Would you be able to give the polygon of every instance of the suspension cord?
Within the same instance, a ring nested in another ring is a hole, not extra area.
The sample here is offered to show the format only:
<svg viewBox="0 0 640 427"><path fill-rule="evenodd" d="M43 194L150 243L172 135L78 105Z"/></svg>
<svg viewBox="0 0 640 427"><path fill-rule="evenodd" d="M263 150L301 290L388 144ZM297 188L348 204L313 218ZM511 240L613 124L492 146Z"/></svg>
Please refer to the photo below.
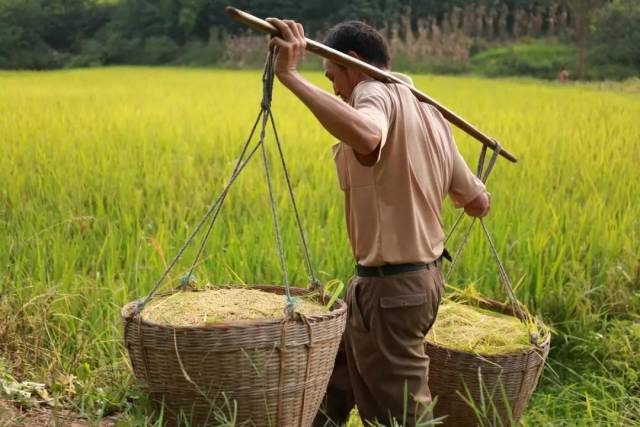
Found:
<svg viewBox="0 0 640 427"><path fill-rule="evenodd" d="M322 286L315 273L311 259L310 252L305 236L293 188L287 166L284 157L279 137L277 132L274 118L270 110L269 115L274 133L274 135L286 181L291 202L293 209L300 238L302 245L312 287L316 287L322 289Z"/></svg>
<svg viewBox="0 0 640 427"><path fill-rule="evenodd" d="M191 243L209 218L213 216L212 222L214 222L219 211L218 206L222 204L231 186L259 148L259 143L254 146L245 160L240 163L235 173L233 174L225 187L196 227L194 231L180 249L167 268L158 280L148 295L136 308L134 314L138 314L158 290L170 273L174 268L186 249ZM203 239L201 243L202 248L207 241ZM251 140L255 126L248 140ZM199 249L199 253L203 252Z"/></svg>
<svg viewBox="0 0 640 427"><path fill-rule="evenodd" d="M483 145L479 158L476 173L477 177L485 184L497 160L501 147L497 140L496 143L496 148L491 157L486 171L484 167L487 150L487 146ZM454 270L458 260L467 244L469 236L476 221L476 218L472 218L472 221L463 235L463 239L452 259L450 266L445 277L447 281ZM463 210L458 216L455 222L445 239L444 244L446 245L465 215Z"/></svg>
<svg viewBox="0 0 640 427"><path fill-rule="evenodd" d="M515 314L523 323L527 324L531 342L537 345L538 337L537 333L532 332L529 326L529 316L525 313L517 299L513 287L512 283L501 260L492 237L482 217L479 221L487 239L494 259L497 265L500 278L509 299L511 303ZM481 181L486 184L489 176L495 164L501 149L500 144L496 141L496 147L485 170L485 162L487 150L487 146L483 146L479 159L476 174ZM446 275L447 282L455 267L460 256L468 241L470 233L477 218L473 218L469 226L463 235L463 239L454 256ZM457 218L447 236L445 240L445 244L450 238L460 223L464 213L463 211Z"/></svg>
<svg viewBox="0 0 640 427"><path fill-rule="evenodd" d="M265 144L266 127L270 123L273 130L279 155L287 184L288 191L295 216L296 223L302 244L312 287L321 287L314 271L309 250L305 236L290 177L275 124L275 120L271 111L271 106L274 77L273 67L274 53L270 51L267 58L262 78L263 88L263 96L261 102L261 108L242 149L230 178L225 186L198 224L149 293L135 309L134 315L138 314L155 294L174 268L185 251L205 225L209 221L205 234L202 238L196 255L187 274L181 278L181 285L188 285L192 279L195 268L201 256L230 189L257 151L261 149L274 224L274 229L276 244L279 255L287 301L285 311L288 317L292 316L295 310L295 299L291 297L285 258L270 170ZM249 150L250 145L259 123L261 125L258 142Z"/></svg>
<svg viewBox="0 0 640 427"><path fill-rule="evenodd" d="M284 281L287 304L285 311L288 314L292 314L294 309L295 304L290 294L288 277L286 265L286 257L284 252L280 230L276 204L266 150L264 144L262 144L262 156L266 181L268 190L271 209L272 213L276 245L280 260L283 280ZM263 98L261 103L262 111L262 124L260 134L260 142L264 141L271 103L273 86L273 53L271 50L268 55L263 74Z"/></svg>

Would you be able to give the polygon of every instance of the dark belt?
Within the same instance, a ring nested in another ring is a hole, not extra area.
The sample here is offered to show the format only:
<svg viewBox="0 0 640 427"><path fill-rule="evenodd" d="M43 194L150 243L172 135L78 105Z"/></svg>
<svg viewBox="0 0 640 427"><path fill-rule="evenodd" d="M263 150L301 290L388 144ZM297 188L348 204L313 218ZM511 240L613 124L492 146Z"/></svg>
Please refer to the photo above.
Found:
<svg viewBox="0 0 640 427"><path fill-rule="evenodd" d="M437 260L424 264L388 264L380 266L364 266L357 264L356 267L356 274L361 277L380 277L427 269L427 270L434 269L442 265L443 260L446 256L443 254Z"/></svg>

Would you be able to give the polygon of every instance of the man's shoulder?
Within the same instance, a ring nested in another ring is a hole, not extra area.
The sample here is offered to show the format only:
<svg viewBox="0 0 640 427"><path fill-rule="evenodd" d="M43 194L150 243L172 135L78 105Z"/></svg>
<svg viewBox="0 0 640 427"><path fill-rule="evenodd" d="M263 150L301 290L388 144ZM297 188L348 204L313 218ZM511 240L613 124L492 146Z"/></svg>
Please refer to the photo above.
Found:
<svg viewBox="0 0 640 427"><path fill-rule="evenodd" d="M397 72L390 72L390 74L402 81L406 84L413 87L414 86L413 79L408 75L403 73Z"/></svg>
<svg viewBox="0 0 640 427"><path fill-rule="evenodd" d="M373 79L369 80L364 80L360 82L354 87L353 92L354 95L360 95L382 93L388 93L388 89L386 84L376 80Z"/></svg>
<svg viewBox="0 0 640 427"><path fill-rule="evenodd" d="M391 94L386 84L375 80L365 80L358 83L353 89L349 103L353 106L357 108L358 105L369 104L384 106L382 105L390 106L393 102Z"/></svg>

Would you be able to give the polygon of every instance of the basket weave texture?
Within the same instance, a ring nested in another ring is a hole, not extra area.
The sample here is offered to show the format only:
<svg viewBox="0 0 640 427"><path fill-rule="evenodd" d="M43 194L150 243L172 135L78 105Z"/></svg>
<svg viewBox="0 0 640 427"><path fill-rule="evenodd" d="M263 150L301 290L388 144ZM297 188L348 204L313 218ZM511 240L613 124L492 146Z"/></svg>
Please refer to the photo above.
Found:
<svg viewBox="0 0 640 427"><path fill-rule="evenodd" d="M540 345L529 350L499 355L487 356L444 348L429 342L425 343L425 350L430 359L429 384L432 395L438 399L434 409L434 417L447 416L442 425L461 427L483 425L517 425L536 387L550 349L550 334L547 333ZM482 301L479 306L486 309L512 315L514 314L512 308L494 301ZM474 410L467 400L472 400L478 414Z"/></svg>
<svg viewBox="0 0 640 427"><path fill-rule="evenodd" d="M274 320L240 321L213 324L201 327L173 327L149 323L132 314L139 300L125 305L121 311L125 342L137 380L144 384L154 404L163 406L165 417L169 425L180 424L180 419L186 417L190 425L220 425L220 420L216 418L222 414L230 415L234 402L237 406L236 425L275 426L309 426L317 413L330 378L339 344L346 325L346 304L339 299L331 312L305 317L296 316L286 321ZM251 288L280 294L284 294L284 288L277 286L255 286ZM290 289L293 295L304 295L308 290Z"/></svg>

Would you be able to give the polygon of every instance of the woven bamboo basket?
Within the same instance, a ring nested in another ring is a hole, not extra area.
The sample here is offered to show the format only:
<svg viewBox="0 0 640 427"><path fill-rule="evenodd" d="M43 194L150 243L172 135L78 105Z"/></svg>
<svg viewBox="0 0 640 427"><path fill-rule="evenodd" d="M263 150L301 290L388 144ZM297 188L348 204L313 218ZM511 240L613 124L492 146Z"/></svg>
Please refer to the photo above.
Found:
<svg viewBox="0 0 640 427"><path fill-rule="evenodd" d="M546 333L537 346L529 350L505 354L485 356L467 352L448 349L426 341L425 350L430 359L429 384L432 395L438 398L433 412L435 417L445 417L443 426L461 427L482 425L503 426L517 425L536 387L550 349L550 334ZM483 300L478 305L482 308L514 316L513 307L493 301Z"/></svg>
<svg viewBox="0 0 640 427"><path fill-rule="evenodd" d="M287 321L275 320L241 321L214 324L203 327L171 327L150 323L133 314L138 300L125 305L121 312L125 342L137 380L144 385L154 404L163 411L167 425L184 425L182 420L187 420L189 425L219 425L223 416L230 420L236 404L235 425L276 426L310 426L323 398L334 364L337 351L346 323L346 304L340 300L335 303L332 312L303 317L296 315ZM280 294L284 294L284 288L277 286L255 286L251 288ZM291 289L291 294L299 296L309 292L301 289Z"/></svg>

